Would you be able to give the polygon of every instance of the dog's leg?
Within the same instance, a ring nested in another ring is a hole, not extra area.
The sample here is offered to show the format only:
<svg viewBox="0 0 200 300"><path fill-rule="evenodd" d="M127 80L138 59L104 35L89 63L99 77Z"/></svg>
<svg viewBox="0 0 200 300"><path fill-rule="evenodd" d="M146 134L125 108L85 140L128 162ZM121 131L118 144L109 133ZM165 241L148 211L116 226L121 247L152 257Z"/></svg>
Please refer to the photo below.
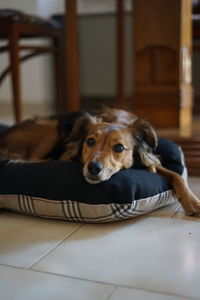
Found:
<svg viewBox="0 0 200 300"><path fill-rule="evenodd" d="M148 166L148 170L152 173L157 173L155 164L151 164L153 165Z"/></svg>
<svg viewBox="0 0 200 300"><path fill-rule="evenodd" d="M185 181L182 177L178 174L159 165L154 166L156 167L157 173L165 177L171 184L174 189L179 200L187 215L194 215L198 217L200 217L200 200L194 195Z"/></svg>

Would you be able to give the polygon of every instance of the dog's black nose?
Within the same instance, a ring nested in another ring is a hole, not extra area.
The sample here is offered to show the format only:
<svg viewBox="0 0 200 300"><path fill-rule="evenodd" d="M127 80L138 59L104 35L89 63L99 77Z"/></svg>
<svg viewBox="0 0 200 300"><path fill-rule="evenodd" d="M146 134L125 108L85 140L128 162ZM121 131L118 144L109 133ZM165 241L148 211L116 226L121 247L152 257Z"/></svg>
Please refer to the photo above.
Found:
<svg viewBox="0 0 200 300"><path fill-rule="evenodd" d="M88 170L91 175L98 175L103 168L103 165L99 162L90 162L88 165Z"/></svg>

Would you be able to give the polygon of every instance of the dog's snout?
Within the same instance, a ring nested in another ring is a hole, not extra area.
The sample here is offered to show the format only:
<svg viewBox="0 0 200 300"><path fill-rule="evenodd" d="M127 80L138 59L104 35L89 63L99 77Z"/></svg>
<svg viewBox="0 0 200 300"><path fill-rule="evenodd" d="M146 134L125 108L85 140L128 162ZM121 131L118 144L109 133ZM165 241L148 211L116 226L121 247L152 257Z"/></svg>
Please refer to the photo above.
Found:
<svg viewBox="0 0 200 300"><path fill-rule="evenodd" d="M88 170L91 175L98 175L103 168L103 165L99 162L90 162L88 165Z"/></svg>

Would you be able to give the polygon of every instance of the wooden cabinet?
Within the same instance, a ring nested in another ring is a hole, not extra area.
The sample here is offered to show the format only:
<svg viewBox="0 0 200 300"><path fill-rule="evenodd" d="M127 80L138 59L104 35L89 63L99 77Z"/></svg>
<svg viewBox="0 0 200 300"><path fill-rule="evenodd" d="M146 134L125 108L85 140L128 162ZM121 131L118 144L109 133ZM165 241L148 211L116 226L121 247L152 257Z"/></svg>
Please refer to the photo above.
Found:
<svg viewBox="0 0 200 300"><path fill-rule="evenodd" d="M191 24L192 20L191 15L191 10L192 0L133 0L133 29L134 65L134 81L133 112L139 115L147 116L154 125L161 128L168 127L175 127L179 128L181 135L190 135L192 116L192 97L191 74Z"/></svg>

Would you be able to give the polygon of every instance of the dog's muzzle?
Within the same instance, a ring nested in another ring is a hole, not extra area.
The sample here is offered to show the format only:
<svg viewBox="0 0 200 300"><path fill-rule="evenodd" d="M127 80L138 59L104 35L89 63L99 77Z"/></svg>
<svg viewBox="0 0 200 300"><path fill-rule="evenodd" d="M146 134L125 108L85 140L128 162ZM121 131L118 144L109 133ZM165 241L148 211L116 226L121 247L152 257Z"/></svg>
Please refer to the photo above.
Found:
<svg viewBox="0 0 200 300"><path fill-rule="evenodd" d="M88 171L90 175L95 176L99 174L103 168L103 165L99 162L90 162L88 165Z"/></svg>
<svg viewBox="0 0 200 300"><path fill-rule="evenodd" d="M84 170L87 172L84 172L85 177L86 181L87 181L92 184L98 183L102 181L101 178L100 174L101 172L104 168L104 165L103 167L102 163L95 161L91 161L87 166L87 170Z"/></svg>

